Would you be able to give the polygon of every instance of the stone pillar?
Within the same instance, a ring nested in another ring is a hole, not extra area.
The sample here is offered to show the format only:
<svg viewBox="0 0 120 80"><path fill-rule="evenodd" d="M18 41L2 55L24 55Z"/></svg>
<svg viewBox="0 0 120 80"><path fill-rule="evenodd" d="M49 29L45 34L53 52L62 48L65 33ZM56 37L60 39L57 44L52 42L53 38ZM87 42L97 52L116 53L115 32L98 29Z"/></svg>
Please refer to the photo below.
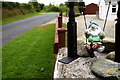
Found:
<svg viewBox="0 0 120 80"><path fill-rule="evenodd" d="M118 3L118 8L117 17L118 19L117 20L115 32L115 61L120 63L120 0Z"/></svg>

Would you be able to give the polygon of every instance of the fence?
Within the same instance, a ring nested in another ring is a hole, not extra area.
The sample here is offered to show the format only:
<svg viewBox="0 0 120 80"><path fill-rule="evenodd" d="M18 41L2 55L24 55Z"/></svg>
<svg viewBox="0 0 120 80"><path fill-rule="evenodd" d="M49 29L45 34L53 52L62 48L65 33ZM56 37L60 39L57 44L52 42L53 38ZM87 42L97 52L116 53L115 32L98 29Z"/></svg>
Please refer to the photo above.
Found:
<svg viewBox="0 0 120 80"><path fill-rule="evenodd" d="M62 12L60 12L58 16L58 19L56 21L55 31L54 38L54 53L57 54L59 49L60 48L65 47L65 33L67 30L67 28L62 28Z"/></svg>

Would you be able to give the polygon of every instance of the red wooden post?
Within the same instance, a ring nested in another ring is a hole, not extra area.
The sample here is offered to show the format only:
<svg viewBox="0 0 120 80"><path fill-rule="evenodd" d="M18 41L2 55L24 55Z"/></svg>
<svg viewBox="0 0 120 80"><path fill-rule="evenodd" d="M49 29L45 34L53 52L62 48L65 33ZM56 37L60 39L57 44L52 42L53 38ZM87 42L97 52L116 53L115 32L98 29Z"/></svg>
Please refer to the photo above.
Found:
<svg viewBox="0 0 120 80"><path fill-rule="evenodd" d="M66 18L68 16L68 12L70 11L66 10Z"/></svg>
<svg viewBox="0 0 120 80"><path fill-rule="evenodd" d="M62 28L62 16L58 16L58 28Z"/></svg>
<svg viewBox="0 0 120 80"><path fill-rule="evenodd" d="M57 32L58 26L58 21L56 21L55 31L54 36L54 54L57 54L58 52L59 46L59 42L58 37L59 39L58 34L58 30Z"/></svg>
<svg viewBox="0 0 120 80"><path fill-rule="evenodd" d="M56 33L54 43L54 54L57 54L58 53L59 45L58 35Z"/></svg>
<svg viewBox="0 0 120 80"><path fill-rule="evenodd" d="M60 11L59 16L62 16L62 11Z"/></svg>
<svg viewBox="0 0 120 80"><path fill-rule="evenodd" d="M59 42L59 48L64 47L65 47L65 32L68 30L65 28L58 28L58 32Z"/></svg>

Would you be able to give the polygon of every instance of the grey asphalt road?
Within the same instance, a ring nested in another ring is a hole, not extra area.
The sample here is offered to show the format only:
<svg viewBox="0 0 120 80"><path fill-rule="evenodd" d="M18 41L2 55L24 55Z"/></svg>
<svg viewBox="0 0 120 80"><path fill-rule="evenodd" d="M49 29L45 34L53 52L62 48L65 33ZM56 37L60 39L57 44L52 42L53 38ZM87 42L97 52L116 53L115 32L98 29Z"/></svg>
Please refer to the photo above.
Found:
<svg viewBox="0 0 120 80"><path fill-rule="evenodd" d="M58 14L59 13L44 13L46 14L32 17L18 21L4 25L2 27L2 45L4 45L13 39L25 32L35 27L46 23L56 18Z"/></svg>

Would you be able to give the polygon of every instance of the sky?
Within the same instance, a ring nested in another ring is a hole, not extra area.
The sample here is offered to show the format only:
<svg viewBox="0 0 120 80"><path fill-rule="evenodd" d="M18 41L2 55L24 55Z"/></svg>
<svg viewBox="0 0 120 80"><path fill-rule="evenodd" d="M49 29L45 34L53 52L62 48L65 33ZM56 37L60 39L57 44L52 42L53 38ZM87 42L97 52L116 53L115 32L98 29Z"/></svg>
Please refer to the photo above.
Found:
<svg viewBox="0 0 120 80"><path fill-rule="evenodd" d="M46 5L49 5L49 3L56 5L60 5L58 4L63 3L66 1L69 1L67 0L36 0L40 3L42 3ZM1 0L4 1L10 1L22 3L27 3L31 0ZM92 3L96 3L97 5L99 0L82 0L84 1L86 5Z"/></svg>

